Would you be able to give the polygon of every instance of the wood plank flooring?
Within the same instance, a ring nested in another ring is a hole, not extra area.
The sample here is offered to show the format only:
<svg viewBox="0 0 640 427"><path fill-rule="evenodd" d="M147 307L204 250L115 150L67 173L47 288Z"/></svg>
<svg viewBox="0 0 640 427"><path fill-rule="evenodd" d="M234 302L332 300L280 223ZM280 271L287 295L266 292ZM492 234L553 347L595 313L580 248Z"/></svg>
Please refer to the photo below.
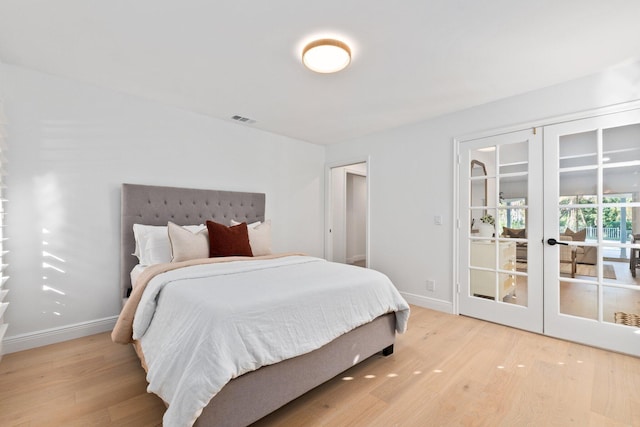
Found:
<svg viewBox="0 0 640 427"><path fill-rule="evenodd" d="M486 322L413 306L408 333L398 336L394 355L388 357L374 356L256 423L254 427L277 426L548 426L640 426L640 359L542 336ZM160 426L165 406L158 397L147 393L144 373L131 347L112 344L107 333L4 356L0 365L0 426Z"/></svg>

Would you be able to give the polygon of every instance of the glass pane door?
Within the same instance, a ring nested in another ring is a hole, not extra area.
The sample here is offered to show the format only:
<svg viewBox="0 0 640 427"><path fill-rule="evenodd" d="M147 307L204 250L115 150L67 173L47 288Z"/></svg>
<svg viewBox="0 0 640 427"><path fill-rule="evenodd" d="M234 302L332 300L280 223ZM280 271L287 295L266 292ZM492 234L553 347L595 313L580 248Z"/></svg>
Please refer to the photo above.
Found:
<svg viewBox="0 0 640 427"><path fill-rule="evenodd" d="M542 269L541 254L542 190L539 184L542 179L542 145L540 137L532 129L466 142L460 144L460 253L460 284L459 307L462 314L537 332L542 332Z"/></svg>
<svg viewBox="0 0 640 427"><path fill-rule="evenodd" d="M545 240L555 239L559 244L545 246L545 304L545 334L640 356L640 278L637 274L637 260L640 247L640 111L630 111L545 127L544 131L545 159Z"/></svg>

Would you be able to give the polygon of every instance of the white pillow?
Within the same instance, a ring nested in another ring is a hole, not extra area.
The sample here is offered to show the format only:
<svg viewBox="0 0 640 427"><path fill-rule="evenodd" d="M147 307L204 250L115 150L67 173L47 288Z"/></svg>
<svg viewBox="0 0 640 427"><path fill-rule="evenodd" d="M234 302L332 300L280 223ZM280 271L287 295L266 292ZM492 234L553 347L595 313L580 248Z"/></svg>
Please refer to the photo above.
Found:
<svg viewBox="0 0 640 427"><path fill-rule="evenodd" d="M263 223L257 222L247 225L248 233L251 249L254 256L268 255L272 254L271 243L271 220L267 220ZM237 225L241 223L231 219L231 225Z"/></svg>
<svg viewBox="0 0 640 427"><path fill-rule="evenodd" d="M209 258L209 244L208 231L206 227L199 231L195 232L190 231L187 227L182 227L169 221L168 226L168 233L171 249L171 262L177 262L205 258Z"/></svg>
<svg viewBox="0 0 640 427"><path fill-rule="evenodd" d="M140 265L145 266L163 263L167 263L171 261L171 248L169 239L167 226L154 226L139 224L133 224L134 237L136 242L136 249L133 255L138 257ZM185 226L186 229L197 232L207 227L202 224L196 225Z"/></svg>

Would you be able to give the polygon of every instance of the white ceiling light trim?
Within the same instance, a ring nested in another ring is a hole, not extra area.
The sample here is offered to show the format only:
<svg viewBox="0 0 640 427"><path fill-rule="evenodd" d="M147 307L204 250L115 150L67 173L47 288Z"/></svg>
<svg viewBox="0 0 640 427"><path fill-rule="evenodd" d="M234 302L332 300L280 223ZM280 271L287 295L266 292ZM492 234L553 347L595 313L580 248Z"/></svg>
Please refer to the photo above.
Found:
<svg viewBox="0 0 640 427"><path fill-rule="evenodd" d="M311 70L320 73L334 73L340 71L348 66L351 61L351 51L348 45L341 41L334 39L319 39L307 44L303 50L302 55L302 61L305 66Z"/></svg>

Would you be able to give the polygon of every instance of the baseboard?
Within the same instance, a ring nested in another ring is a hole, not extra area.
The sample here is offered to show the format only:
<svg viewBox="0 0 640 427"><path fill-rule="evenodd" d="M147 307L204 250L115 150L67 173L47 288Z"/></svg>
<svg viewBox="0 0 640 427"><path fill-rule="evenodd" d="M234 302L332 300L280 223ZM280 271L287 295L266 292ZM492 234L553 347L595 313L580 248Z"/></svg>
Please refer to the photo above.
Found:
<svg viewBox="0 0 640 427"><path fill-rule="evenodd" d="M400 292L407 302L418 306L435 310L451 314L454 314L452 302L447 301L423 296L404 292Z"/></svg>
<svg viewBox="0 0 640 427"><path fill-rule="evenodd" d="M112 316L110 317L48 329L35 332L6 337L2 343L2 348L3 354L7 354L30 349L82 337L100 333L112 330L115 325L118 316Z"/></svg>

